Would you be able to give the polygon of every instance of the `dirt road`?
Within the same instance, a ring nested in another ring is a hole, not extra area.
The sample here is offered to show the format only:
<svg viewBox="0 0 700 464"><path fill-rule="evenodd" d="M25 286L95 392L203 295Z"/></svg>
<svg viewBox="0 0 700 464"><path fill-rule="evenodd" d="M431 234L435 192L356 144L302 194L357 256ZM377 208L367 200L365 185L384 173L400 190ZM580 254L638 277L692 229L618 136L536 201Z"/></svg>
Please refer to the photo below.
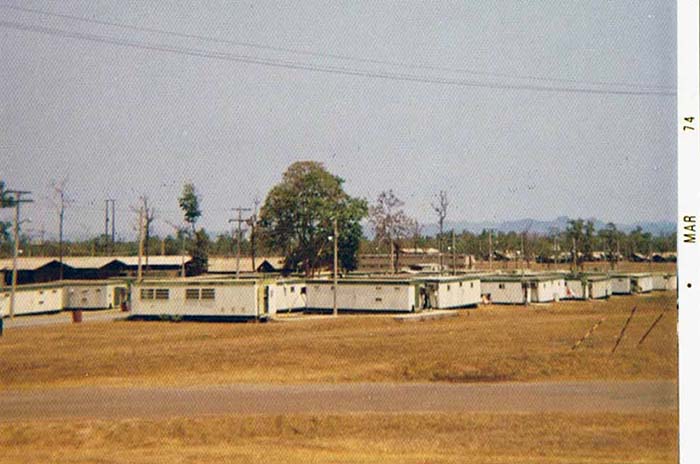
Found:
<svg viewBox="0 0 700 464"><path fill-rule="evenodd" d="M370 412L596 412L640 412L676 409L677 405L677 385L670 381L597 382L580 382L503 383L495 384L445 384L437 383L403 384L379 383L277 385L237 385L171 388L167 387L125 388L86 387L57 389L4 391L0 397L0 421L73 418L87 419L189 417L211 415Z"/></svg>

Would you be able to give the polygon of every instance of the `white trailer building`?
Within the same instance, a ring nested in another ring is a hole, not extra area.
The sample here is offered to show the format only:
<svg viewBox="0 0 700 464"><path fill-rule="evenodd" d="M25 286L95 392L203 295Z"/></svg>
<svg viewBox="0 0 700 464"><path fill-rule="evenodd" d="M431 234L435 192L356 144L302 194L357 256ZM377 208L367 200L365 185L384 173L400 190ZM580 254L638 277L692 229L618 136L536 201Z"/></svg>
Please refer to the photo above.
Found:
<svg viewBox="0 0 700 464"><path fill-rule="evenodd" d="M644 293L652 291L653 287L653 279L651 274L645 273L617 273L611 275L612 286L613 294L621 294Z"/></svg>
<svg viewBox="0 0 700 464"><path fill-rule="evenodd" d="M372 312L411 312L421 309L420 282L409 279L343 279L338 282L337 297L337 304L339 311ZM325 279L307 280L306 287L307 311L325 312L333 310L334 281Z"/></svg>
<svg viewBox="0 0 700 464"><path fill-rule="evenodd" d="M420 278L415 280L422 284L420 293L422 298L420 308L446 309L461 308L477 306L481 299L481 282L479 276L471 274L457 276Z"/></svg>
<svg viewBox="0 0 700 464"><path fill-rule="evenodd" d="M57 312L63 310L64 294L63 288L61 284L30 284L18 286L15 293L14 315L24 315ZM0 293L0 317L5 317L10 316L10 309L11 289L5 286Z"/></svg>
<svg viewBox="0 0 700 464"><path fill-rule="evenodd" d="M307 294L306 281L298 279L292 280L281 280L268 284L268 293L269 305L273 313L284 312L303 311L307 305Z"/></svg>
<svg viewBox="0 0 700 464"><path fill-rule="evenodd" d="M565 298L570 299L601 299L610 297L612 294L612 283L610 277L604 274L587 274L584 273L575 275L567 275L565 280L566 290L566 294Z"/></svg>
<svg viewBox="0 0 700 464"><path fill-rule="evenodd" d="M564 275L557 273L544 273L542 274L513 274L487 275L481 277L481 292L484 301L499 304L527 304L533 302L544 302L557 301L565 296L566 290Z"/></svg>
<svg viewBox="0 0 700 464"><path fill-rule="evenodd" d="M675 274L665 273L652 273L653 290L676 290L677 287L676 276Z"/></svg>
<svg viewBox="0 0 700 464"><path fill-rule="evenodd" d="M244 320L255 319L264 320L274 314L268 300L268 286L256 280L206 279L180 279L146 281L131 286L131 316L135 318L174 318Z"/></svg>
<svg viewBox="0 0 700 464"><path fill-rule="evenodd" d="M106 309L119 308L122 303L127 300L128 285L122 281L87 281L64 281L64 309L83 309L87 310L96 309Z"/></svg>

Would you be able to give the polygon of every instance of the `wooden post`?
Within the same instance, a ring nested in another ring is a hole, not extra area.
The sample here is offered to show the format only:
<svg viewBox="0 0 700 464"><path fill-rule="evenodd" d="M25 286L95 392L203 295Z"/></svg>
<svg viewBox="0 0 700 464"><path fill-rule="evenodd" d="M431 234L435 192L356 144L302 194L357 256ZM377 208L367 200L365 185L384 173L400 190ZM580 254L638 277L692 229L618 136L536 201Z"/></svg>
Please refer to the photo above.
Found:
<svg viewBox="0 0 700 464"><path fill-rule="evenodd" d="M334 252L333 280L333 315L336 316L338 315L337 297L338 277L338 227L337 218L333 218L333 230Z"/></svg>
<svg viewBox="0 0 700 464"><path fill-rule="evenodd" d="M144 250L144 208L142 205L139 210L139 249L137 271L137 282L141 283L143 275L142 274L142 258Z"/></svg>
<svg viewBox="0 0 700 464"><path fill-rule="evenodd" d="M636 311L637 307L635 305L631 311L631 312L620 333L617 338L616 342L612 350L612 353L614 353L619 345L631 320Z"/></svg>
<svg viewBox="0 0 700 464"><path fill-rule="evenodd" d="M642 344L650 333L662 318L666 312L662 312L655 320L649 328L644 334L639 341L637 345L638 346Z"/></svg>
<svg viewBox="0 0 700 464"><path fill-rule="evenodd" d="M574 350L580 345L604 322L606 318L604 317L603 317L590 328L584 336L580 339L572 346L571 350Z"/></svg>

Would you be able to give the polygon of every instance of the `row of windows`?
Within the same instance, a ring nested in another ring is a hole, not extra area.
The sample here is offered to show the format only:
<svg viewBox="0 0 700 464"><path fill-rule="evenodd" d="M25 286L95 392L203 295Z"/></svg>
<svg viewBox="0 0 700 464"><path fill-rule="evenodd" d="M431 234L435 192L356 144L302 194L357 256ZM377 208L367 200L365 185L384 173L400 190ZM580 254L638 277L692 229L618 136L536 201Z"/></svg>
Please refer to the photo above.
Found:
<svg viewBox="0 0 700 464"><path fill-rule="evenodd" d="M163 289L159 288L157 289L149 288L145 288L140 290L140 300L154 300L152 299L160 300L169 300L169 289Z"/></svg>
<svg viewBox="0 0 700 464"><path fill-rule="evenodd" d="M213 288L201 288L203 289L195 288L186 288L185 299L188 300L214 300L216 296L215 289Z"/></svg>
<svg viewBox="0 0 700 464"><path fill-rule="evenodd" d="M185 291L185 300L214 300L216 296L215 289L213 288L187 288ZM140 300L168 300L170 297L170 290L166 288L142 288L140 291Z"/></svg>

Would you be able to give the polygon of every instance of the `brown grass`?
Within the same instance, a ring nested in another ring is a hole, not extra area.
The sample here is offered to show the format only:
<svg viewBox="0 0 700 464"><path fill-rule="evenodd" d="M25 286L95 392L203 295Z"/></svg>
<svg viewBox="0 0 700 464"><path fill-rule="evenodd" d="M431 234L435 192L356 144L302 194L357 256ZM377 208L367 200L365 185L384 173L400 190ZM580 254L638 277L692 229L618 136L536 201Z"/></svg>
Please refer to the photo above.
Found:
<svg viewBox="0 0 700 464"><path fill-rule="evenodd" d="M267 417L227 417L194 419L50 422L32 422L0 425L0 463L34 462L165 463L224 462L309 463L343 462L348 463L561 463L622 462L667 463L677 462L677 415L671 412L631 415L611 414L570 415L562 414L524 414L506 415L478 414L370 414L321 416L305 415Z"/></svg>
<svg viewBox="0 0 700 464"><path fill-rule="evenodd" d="M615 297L607 301L569 302L524 307L487 306L460 312L459 317L412 323L400 323L389 317L369 316L346 316L289 323L243 324L181 323L124 321L104 323L10 329L0 340L0 389L68 385L208 384L239 382L274 382L281 383L371 381L439 381L456 382L557 380L572 379L675 379L677 375L677 312L674 292L661 292L643 296ZM639 308L616 354L610 354L615 338L634 305ZM601 317L608 318L580 348L572 352L571 346ZM641 347L635 345L661 310L667 313Z"/></svg>

